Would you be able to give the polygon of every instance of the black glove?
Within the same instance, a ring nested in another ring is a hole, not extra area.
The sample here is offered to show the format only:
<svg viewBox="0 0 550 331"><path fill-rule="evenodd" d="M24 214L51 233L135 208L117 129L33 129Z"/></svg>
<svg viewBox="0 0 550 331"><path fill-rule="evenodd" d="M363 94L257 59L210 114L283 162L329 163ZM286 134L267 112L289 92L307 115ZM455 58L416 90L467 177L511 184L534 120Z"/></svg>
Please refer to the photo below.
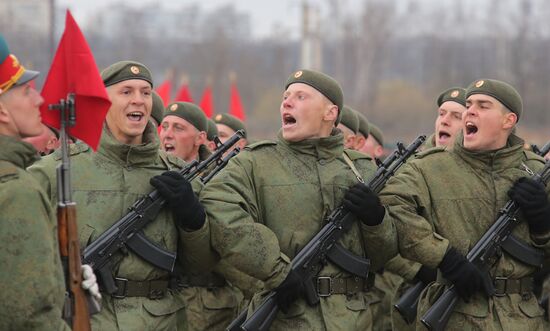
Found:
<svg viewBox="0 0 550 331"><path fill-rule="evenodd" d="M425 284L428 284L436 280L437 276L437 270L422 265L419 270L415 276L415 278Z"/></svg>
<svg viewBox="0 0 550 331"><path fill-rule="evenodd" d="M523 177L516 181L508 193L509 197L513 200L520 206L521 210L527 221L531 232L541 234L547 233L550 229L550 205L548 201L546 190L544 185L530 178Z"/></svg>
<svg viewBox="0 0 550 331"><path fill-rule="evenodd" d="M278 305L280 309L286 312L291 303L297 300L301 296L302 296L304 291L304 287L301 279L296 272L291 270L285 279L275 290L276 294L275 298Z"/></svg>
<svg viewBox="0 0 550 331"><path fill-rule="evenodd" d="M488 289L486 289L483 281L483 275L481 271L454 248L451 247L446 253L442 261L439 265L439 267L444 277L453 283L459 296L466 301L475 293L481 291L488 292Z"/></svg>
<svg viewBox="0 0 550 331"><path fill-rule="evenodd" d="M382 205L378 196L365 185L362 183L358 183L350 188L345 194L343 202L343 206L360 220L364 225L373 226L382 223L385 212L385 209Z"/></svg>
<svg viewBox="0 0 550 331"><path fill-rule="evenodd" d="M178 172L168 171L161 174L150 179L150 184L157 189L159 193L166 201L168 205L173 211L176 222L180 227L190 230L197 230L201 228L205 221L205 212L197 197L194 193L190 183Z"/></svg>

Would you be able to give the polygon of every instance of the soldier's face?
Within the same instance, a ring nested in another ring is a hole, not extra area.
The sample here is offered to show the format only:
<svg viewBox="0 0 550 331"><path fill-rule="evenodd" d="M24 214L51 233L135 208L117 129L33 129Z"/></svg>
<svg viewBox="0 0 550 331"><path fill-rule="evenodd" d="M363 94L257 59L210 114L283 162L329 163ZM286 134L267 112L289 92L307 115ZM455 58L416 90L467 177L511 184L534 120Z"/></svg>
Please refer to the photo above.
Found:
<svg viewBox="0 0 550 331"><path fill-rule="evenodd" d="M56 136L46 125L42 124L43 130L42 134L32 137L24 138L23 140L33 145L37 151L43 155L47 155L54 151L60 144L60 142Z"/></svg>
<svg viewBox="0 0 550 331"><path fill-rule="evenodd" d="M2 122L6 123L10 135L21 138L33 137L42 134L43 130L39 108L44 101L40 94L28 83L14 87L0 95L0 105L2 113Z"/></svg>
<svg viewBox="0 0 550 331"><path fill-rule="evenodd" d="M107 114L106 118L107 124L113 135L119 142L127 144L140 144L142 141L142 136L150 117L152 106L152 87L148 82L138 79L131 79L107 87L107 91L112 104Z"/></svg>
<svg viewBox="0 0 550 331"><path fill-rule="evenodd" d="M337 114L337 107L331 104L325 96L311 86L301 83L294 83L289 86L283 95L283 100L280 107L280 111L282 123L282 134L284 139L288 141L301 141L307 139L317 138L329 136L335 121Z"/></svg>
<svg viewBox="0 0 550 331"><path fill-rule="evenodd" d="M225 143L234 133L235 135L235 130L224 124L218 123L216 125L218 132L218 137L222 143Z"/></svg>
<svg viewBox="0 0 550 331"><path fill-rule="evenodd" d="M200 132L190 123L184 119L176 116L165 116L161 124L160 136L161 144L161 149L182 159L188 162L192 161L197 158L199 146L206 141L204 132Z"/></svg>
<svg viewBox="0 0 550 331"><path fill-rule="evenodd" d="M453 101L447 101L442 104L438 110L438 116L435 123L435 140L436 146L453 146L456 136L463 128L462 115L466 110L465 106Z"/></svg>
<svg viewBox="0 0 550 331"><path fill-rule="evenodd" d="M356 144L356 136L354 132L346 126L341 123L339 123L337 127L341 130L344 136L344 147L350 149L354 149Z"/></svg>
<svg viewBox="0 0 550 331"><path fill-rule="evenodd" d="M464 128L464 147L469 150L476 151L489 151L499 149L505 146L509 134L517 120L516 115L510 112L496 99L490 96L479 94L469 96L466 102L467 109L463 114L462 120Z"/></svg>
<svg viewBox="0 0 550 331"><path fill-rule="evenodd" d="M366 140L363 146L359 151L371 156L373 158L379 158L384 155L383 154L384 152L383 148L372 135L369 135L366 139Z"/></svg>

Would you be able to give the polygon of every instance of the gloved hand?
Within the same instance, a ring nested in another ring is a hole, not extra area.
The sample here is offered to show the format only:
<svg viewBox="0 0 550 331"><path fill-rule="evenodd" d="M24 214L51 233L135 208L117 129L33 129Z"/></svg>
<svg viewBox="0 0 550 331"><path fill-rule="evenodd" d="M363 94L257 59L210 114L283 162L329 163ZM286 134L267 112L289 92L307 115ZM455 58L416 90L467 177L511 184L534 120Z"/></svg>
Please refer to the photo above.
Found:
<svg viewBox="0 0 550 331"><path fill-rule="evenodd" d="M343 202L343 206L360 220L364 224L368 226L374 226L382 223L385 212L385 209L382 205L378 196L363 183L358 183L350 188L345 194Z"/></svg>
<svg viewBox="0 0 550 331"><path fill-rule="evenodd" d="M150 179L150 184L157 189L160 195L165 198L168 205L173 211L176 222L180 227L190 230L197 230L201 228L205 221L205 212L197 197L194 193L190 183L180 174L174 171L167 171L160 175L154 177Z"/></svg>
<svg viewBox="0 0 550 331"><path fill-rule="evenodd" d="M419 270L415 276L415 278L425 284L428 284L436 280L437 274L437 270L422 265Z"/></svg>
<svg viewBox="0 0 550 331"><path fill-rule="evenodd" d="M97 284L97 279L92 269L89 265L85 264L81 266L82 278L81 287L85 290L87 290L96 301L98 303L100 303L102 297L99 291L98 282Z"/></svg>
<svg viewBox="0 0 550 331"><path fill-rule="evenodd" d="M301 279L296 272L291 270L283 282L275 289L276 293L277 293L275 297L278 305L280 309L286 312L291 303L297 300L301 296L302 296L304 291L304 287Z"/></svg>
<svg viewBox="0 0 550 331"><path fill-rule="evenodd" d="M453 283L458 294L463 300L468 300L474 293L481 291L488 292L484 285L482 272L473 264L466 259L463 255L458 252L455 248L451 247L446 253L442 261L439 265L439 267L444 277Z"/></svg>
<svg viewBox="0 0 550 331"><path fill-rule="evenodd" d="M516 181L508 193L509 197L513 200L520 206L521 210L527 221L531 232L541 234L547 233L550 229L550 205L548 201L546 190L544 185L530 178L523 177Z"/></svg>

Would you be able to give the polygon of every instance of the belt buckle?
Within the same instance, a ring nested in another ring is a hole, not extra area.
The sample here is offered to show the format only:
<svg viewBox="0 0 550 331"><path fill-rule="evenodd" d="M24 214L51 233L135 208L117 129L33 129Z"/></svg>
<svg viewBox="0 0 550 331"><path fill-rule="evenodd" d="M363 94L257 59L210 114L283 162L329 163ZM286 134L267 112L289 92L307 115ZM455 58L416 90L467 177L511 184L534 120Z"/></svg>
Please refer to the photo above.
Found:
<svg viewBox="0 0 550 331"><path fill-rule="evenodd" d="M110 296L113 298L120 299L124 299L126 296L127 291L127 287L128 279L119 277L115 277L115 283L117 286L117 291ZM120 283L124 284L124 286L119 286ZM121 290L122 287L122 292Z"/></svg>
<svg viewBox="0 0 550 331"><path fill-rule="evenodd" d="M333 287L332 278L328 276L321 276L317 278L317 293L319 297L328 297L332 295ZM320 282L324 280L328 280L329 288L329 289L328 293L320 293Z"/></svg>
<svg viewBox="0 0 550 331"><path fill-rule="evenodd" d="M495 286L495 293L492 295L498 297L502 297L506 295L507 289L507 283L508 277L502 277L497 276L496 278L495 276L493 283ZM502 281L503 286L500 289L496 284L500 282L498 281Z"/></svg>

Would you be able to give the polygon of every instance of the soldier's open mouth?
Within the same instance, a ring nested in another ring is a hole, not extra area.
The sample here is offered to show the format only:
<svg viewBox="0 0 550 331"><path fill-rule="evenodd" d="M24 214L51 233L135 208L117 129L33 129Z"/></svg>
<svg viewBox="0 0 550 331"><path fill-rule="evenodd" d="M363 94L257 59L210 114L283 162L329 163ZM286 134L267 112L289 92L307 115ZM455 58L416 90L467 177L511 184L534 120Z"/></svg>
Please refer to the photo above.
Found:
<svg viewBox="0 0 550 331"><path fill-rule="evenodd" d="M450 138L450 134L444 131L440 131L439 134L439 138L442 139L446 139Z"/></svg>
<svg viewBox="0 0 550 331"><path fill-rule="evenodd" d="M476 125L471 122L466 122L465 128L466 134L467 135L472 135L476 133L477 133L478 129Z"/></svg>
<svg viewBox="0 0 550 331"><path fill-rule="evenodd" d="M292 115L288 114L283 114L282 121L283 119L283 125L285 126L292 125L296 123L296 120Z"/></svg>
<svg viewBox="0 0 550 331"><path fill-rule="evenodd" d="M171 144L164 144L164 150L167 152L173 152L175 149L175 147Z"/></svg>
<svg viewBox="0 0 550 331"><path fill-rule="evenodd" d="M132 112L127 115L127 117L132 121L139 121L143 118L144 114L140 112Z"/></svg>

